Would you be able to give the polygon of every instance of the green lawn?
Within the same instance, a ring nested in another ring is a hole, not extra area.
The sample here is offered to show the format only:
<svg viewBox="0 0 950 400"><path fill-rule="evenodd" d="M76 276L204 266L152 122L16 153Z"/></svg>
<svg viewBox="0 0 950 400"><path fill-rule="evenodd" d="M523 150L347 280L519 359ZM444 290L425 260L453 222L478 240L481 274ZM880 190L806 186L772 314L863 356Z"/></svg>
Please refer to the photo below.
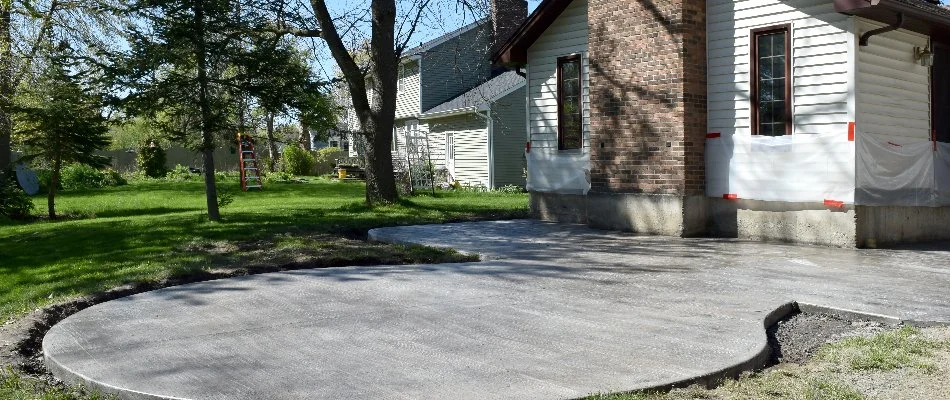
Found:
<svg viewBox="0 0 950 400"><path fill-rule="evenodd" d="M0 321L5 321L33 308L72 297L98 292L128 283L155 280L223 267L236 268L248 263L293 262L302 254L316 266L338 265L353 259L356 264L371 264L380 253L384 253L381 262L422 262L440 259L440 251L365 243L358 240L372 227L480 219L499 219L525 217L527 213L527 196L523 194L448 192L405 198L398 205L372 208L363 205L364 187L363 183L342 183L320 179L311 179L306 183L269 184L264 191L244 193L234 189L234 203L222 209L223 221L216 223L206 221L203 188L201 182L134 182L126 186L84 192L64 193L57 200L58 213L69 216L67 220L54 222L44 221L0 226ZM38 212L45 209L45 197L34 198ZM236 188L238 182L231 180L223 183Z"/></svg>

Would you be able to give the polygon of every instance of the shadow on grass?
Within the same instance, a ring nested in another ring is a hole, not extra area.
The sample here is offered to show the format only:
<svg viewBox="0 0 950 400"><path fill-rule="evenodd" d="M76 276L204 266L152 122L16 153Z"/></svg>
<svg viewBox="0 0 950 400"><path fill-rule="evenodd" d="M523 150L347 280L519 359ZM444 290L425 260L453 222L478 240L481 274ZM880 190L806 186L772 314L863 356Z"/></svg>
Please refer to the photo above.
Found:
<svg viewBox="0 0 950 400"><path fill-rule="evenodd" d="M370 228L492 218L517 218L527 214L527 197L496 198L490 195L450 195L407 198L392 206L370 207L363 203L363 185L326 182L286 185L270 184L264 192L238 192L232 205L222 209L223 221L215 223L206 221L202 183L144 182L127 186L63 195L62 212L97 216L97 218L0 226L0 275L0 315L2 319L61 298L98 292L127 283L158 279L187 271L194 272L197 266L209 265L210 255L200 251L183 250L183 245L193 241L219 241L242 242L273 239L276 235L308 235L321 234L352 239L365 239ZM323 257L322 261L293 264L294 260L285 260L285 268L309 268L344 265L369 265L381 263L379 257L347 255L339 258ZM352 250L337 248L341 254Z"/></svg>

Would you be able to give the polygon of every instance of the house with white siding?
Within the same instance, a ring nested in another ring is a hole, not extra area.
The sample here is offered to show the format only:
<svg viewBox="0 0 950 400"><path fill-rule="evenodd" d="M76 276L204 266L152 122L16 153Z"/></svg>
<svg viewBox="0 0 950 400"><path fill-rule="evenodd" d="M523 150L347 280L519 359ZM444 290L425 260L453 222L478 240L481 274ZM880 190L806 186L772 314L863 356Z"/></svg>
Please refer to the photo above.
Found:
<svg viewBox="0 0 950 400"><path fill-rule="evenodd" d="M524 93L524 78L516 73L493 67L491 61L492 47L505 40L527 15L527 3L523 0L495 0L492 15L407 50L403 54L398 73L398 90L392 151L397 169L409 169L416 173L430 166L449 182L494 188L510 185L524 186L524 155L521 150L527 137L523 122L525 110ZM351 154L359 146L351 146Z"/></svg>
<svg viewBox="0 0 950 400"><path fill-rule="evenodd" d="M645 2L614 0L545 0L494 56L496 63L526 74L527 180L533 214L542 219L586 223L596 227L678 236L719 236L855 247L873 247L907 242L950 239L950 10L933 0L656 0Z"/></svg>

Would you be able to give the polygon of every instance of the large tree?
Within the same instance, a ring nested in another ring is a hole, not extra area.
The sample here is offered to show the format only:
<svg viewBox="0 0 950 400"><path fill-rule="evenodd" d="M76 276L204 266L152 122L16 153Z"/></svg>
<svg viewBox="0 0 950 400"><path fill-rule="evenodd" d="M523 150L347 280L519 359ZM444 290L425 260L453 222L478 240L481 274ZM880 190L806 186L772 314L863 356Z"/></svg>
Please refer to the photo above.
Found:
<svg viewBox="0 0 950 400"><path fill-rule="evenodd" d="M168 123L164 125L166 131L189 143L203 154L203 168L209 220L220 220L215 182L214 149L221 140L230 140L238 128L233 123L239 104L253 87L252 74L278 74L283 60L275 49L281 40L262 38L259 33L272 20L266 0L135 0L121 12L130 20L128 49L111 57L112 62L107 68L110 77L120 90L128 94L119 102L133 115L162 116Z"/></svg>
<svg viewBox="0 0 950 400"><path fill-rule="evenodd" d="M416 0L410 3L409 12L398 13L396 0L371 0L365 21L361 12L356 18L343 18L331 14L326 0L309 0L317 29L283 29L283 31L301 36L318 37L326 44L341 73L341 78L348 88L359 129L358 133L365 143L366 199L367 204L392 204L398 199L391 149L396 106L398 66L403 52L416 30L422 16L429 4L430 0ZM347 34L360 29L359 25L365 22L369 24L369 38L347 45L345 38ZM295 20L307 27L308 16L298 12ZM397 25L397 16L402 20Z"/></svg>
<svg viewBox="0 0 950 400"><path fill-rule="evenodd" d="M110 160L94 153L109 146L107 119L102 115L102 98L90 92L70 70L77 70L67 64L61 56L53 59L30 93L20 97L19 104L14 107L19 123L18 134L24 138L23 142L25 153L23 160L42 159L51 167L51 180L48 193L48 214L51 219L56 219L55 198L62 168L69 163L82 163L97 167L106 166Z"/></svg>
<svg viewBox="0 0 950 400"><path fill-rule="evenodd" d="M13 144L12 140L14 104L15 99L21 87L29 87L40 73L34 66L43 63L46 55L41 50L43 43L65 41L81 52L88 43L101 43L110 37L115 21L109 14L103 12L105 3L114 0L0 0L0 179L11 167Z"/></svg>

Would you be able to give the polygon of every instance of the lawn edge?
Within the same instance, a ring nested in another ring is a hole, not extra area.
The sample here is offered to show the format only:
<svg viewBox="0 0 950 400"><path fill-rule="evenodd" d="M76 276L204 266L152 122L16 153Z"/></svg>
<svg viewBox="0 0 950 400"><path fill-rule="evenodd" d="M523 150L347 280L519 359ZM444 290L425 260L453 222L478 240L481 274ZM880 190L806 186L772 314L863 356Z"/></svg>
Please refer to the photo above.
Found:
<svg viewBox="0 0 950 400"><path fill-rule="evenodd" d="M799 313L832 315L847 321L869 320L882 323L894 327L909 326L921 328L926 327L950 327L950 321L935 321L908 319L904 319L882 314L868 313L852 310L796 301L791 301L780 306L768 314L763 319L763 335L766 339L762 349L752 357L747 360L711 373L667 383L631 390L603 393L603 395L645 393L662 393L699 384L707 389L714 389L727 380L739 378L743 373L761 371L769 366L772 350L767 339L767 329L784 318ZM594 393L582 397L578 397L574 400L586 400Z"/></svg>

